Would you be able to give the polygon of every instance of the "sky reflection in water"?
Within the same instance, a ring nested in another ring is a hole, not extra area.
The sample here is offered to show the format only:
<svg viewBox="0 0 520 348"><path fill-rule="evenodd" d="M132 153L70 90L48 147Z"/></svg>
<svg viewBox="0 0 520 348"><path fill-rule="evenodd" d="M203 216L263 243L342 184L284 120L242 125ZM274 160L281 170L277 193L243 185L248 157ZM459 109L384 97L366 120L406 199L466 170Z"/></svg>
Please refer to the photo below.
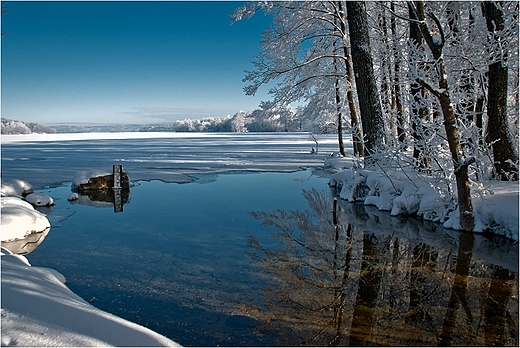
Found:
<svg viewBox="0 0 520 348"><path fill-rule="evenodd" d="M28 258L33 265L55 268L66 276L68 286L95 306L146 326L185 345L250 345L469 345L518 345L518 249L499 239L491 241L479 236L446 231L436 225L398 218L363 207L340 202L337 226L332 225L332 197L326 186L327 180L303 171L295 173L231 174L201 177L197 184L167 184L159 181L141 182L131 189L130 198L122 213L66 202L71 187L67 185L47 191L58 204L47 214L53 228L46 239Z"/></svg>

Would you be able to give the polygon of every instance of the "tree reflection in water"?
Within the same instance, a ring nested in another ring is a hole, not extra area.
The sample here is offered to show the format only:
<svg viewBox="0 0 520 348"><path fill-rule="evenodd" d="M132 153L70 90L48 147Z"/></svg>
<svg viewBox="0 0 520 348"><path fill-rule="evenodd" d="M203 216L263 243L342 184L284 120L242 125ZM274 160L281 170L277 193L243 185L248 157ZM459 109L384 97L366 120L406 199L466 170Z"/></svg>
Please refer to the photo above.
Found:
<svg viewBox="0 0 520 348"><path fill-rule="evenodd" d="M243 310L263 324L257 328L267 333L278 335L280 345L358 346L377 345L454 345L458 346L485 345L518 345L518 251L509 241L498 247L481 236L444 230L438 225L420 222L414 219L396 218L361 205L356 205L341 201L337 224L333 224L331 192L314 190L302 191L310 209L305 211L279 210L271 212L256 212L250 213L264 225L277 228L272 237L277 243L272 247L265 247L255 236L249 239L249 256L267 282L265 307L261 308L250 304L240 304Z"/></svg>

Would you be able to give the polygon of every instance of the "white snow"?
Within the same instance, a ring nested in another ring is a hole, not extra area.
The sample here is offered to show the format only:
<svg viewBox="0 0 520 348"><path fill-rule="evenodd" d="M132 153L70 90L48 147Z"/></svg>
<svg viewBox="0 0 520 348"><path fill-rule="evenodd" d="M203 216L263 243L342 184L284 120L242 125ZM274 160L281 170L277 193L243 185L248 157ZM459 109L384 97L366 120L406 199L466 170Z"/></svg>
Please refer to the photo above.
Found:
<svg viewBox="0 0 520 348"><path fill-rule="evenodd" d="M27 182L23 180L15 179L10 179L12 180L3 181L1 187L1 196L22 196L25 194L31 193L34 191L32 185Z"/></svg>
<svg viewBox="0 0 520 348"><path fill-rule="evenodd" d="M34 209L34 207L29 203L17 197L1 197L1 220L0 241L8 241L18 239L22 239L30 234L44 231L50 228L50 224L45 215Z"/></svg>
<svg viewBox="0 0 520 348"><path fill-rule="evenodd" d="M358 169L345 169L345 162L337 159L333 161L329 160L328 166L337 166L343 169L333 175L330 181L330 186L336 187L341 198L351 202L362 202L366 205L372 205L383 211L390 211L391 216L404 215L415 215L425 220L443 223L444 228L460 229L459 214L454 197L445 194L442 189L429 183L427 178L417 173L407 173L394 169L383 172ZM518 241L519 223L519 182L488 181L478 186L472 184L472 199L475 221L474 232L484 232L488 230L496 234Z"/></svg>
<svg viewBox="0 0 520 348"><path fill-rule="evenodd" d="M39 207L50 206L54 205L54 202L52 198L47 195L40 193L31 193L25 197L25 200L30 203L34 206Z"/></svg>
<svg viewBox="0 0 520 348"><path fill-rule="evenodd" d="M108 132L106 133L66 133L44 134L28 134L6 135L2 134L2 143L31 142L54 141L86 140L99 140L122 139L148 139L152 134L154 138L171 138L172 136L182 138L193 137L193 133L182 133L160 132L155 132L151 133L147 132L114 132L112 133ZM216 133L195 133L199 136L202 134L208 134L208 137Z"/></svg>
<svg viewBox="0 0 520 348"><path fill-rule="evenodd" d="M64 284L65 278L59 273L53 270L39 267L32 267L24 256L13 255L3 248L1 255L2 279L2 307L1 311L2 323L2 330L1 341L2 346L67 346L71 347L88 346L179 346L174 342L146 328L95 308L75 294Z"/></svg>

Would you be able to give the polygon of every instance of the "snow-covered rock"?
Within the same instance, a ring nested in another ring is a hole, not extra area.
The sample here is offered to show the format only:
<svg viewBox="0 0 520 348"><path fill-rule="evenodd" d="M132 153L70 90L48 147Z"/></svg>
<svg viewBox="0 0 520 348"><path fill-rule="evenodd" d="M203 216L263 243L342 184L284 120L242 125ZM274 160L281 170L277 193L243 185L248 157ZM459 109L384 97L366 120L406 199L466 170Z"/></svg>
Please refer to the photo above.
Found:
<svg viewBox="0 0 520 348"><path fill-rule="evenodd" d="M23 197L29 194L34 192L32 185L27 182L23 180L15 179L10 179L12 180L2 181L1 190L1 196L16 196Z"/></svg>
<svg viewBox="0 0 520 348"><path fill-rule="evenodd" d="M25 197L25 200L33 205L33 206L38 207L47 207L55 205L53 199L49 196L44 194L38 193L31 193Z"/></svg>
<svg viewBox="0 0 520 348"><path fill-rule="evenodd" d="M74 202L78 200L79 198L79 197L78 193L74 192L69 195L68 200L70 202Z"/></svg>
<svg viewBox="0 0 520 348"><path fill-rule="evenodd" d="M113 173L109 171L105 170L95 169L90 169L90 170L78 172L75 175L72 182L72 189L80 192L92 190L107 190L113 188ZM129 188L130 184L130 180L128 175L126 172L122 172L121 177L121 188Z"/></svg>
<svg viewBox="0 0 520 348"><path fill-rule="evenodd" d="M350 202L355 202L359 201L364 202L367 195L369 189L366 184L367 172L363 170L358 171L350 170L346 170L333 174L330 180L329 185L336 188L339 193L339 197Z"/></svg>
<svg viewBox="0 0 520 348"><path fill-rule="evenodd" d="M72 186L75 187L79 187L80 185L87 184L91 178L99 177L108 175L112 174L112 172L104 169L88 169L90 170L81 171L77 172L74 177L72 181Z"/></svg>
<svg viewBox="0 0 520 348"><path fill-rule="evenodd" d="M0 241L8 241L18 239L22 239L31 234L43 232L51 227L49 222L45 215L39 212L29 203L24 201L20 198L16 197L2 197L1 202L1 220Z"/></svg>

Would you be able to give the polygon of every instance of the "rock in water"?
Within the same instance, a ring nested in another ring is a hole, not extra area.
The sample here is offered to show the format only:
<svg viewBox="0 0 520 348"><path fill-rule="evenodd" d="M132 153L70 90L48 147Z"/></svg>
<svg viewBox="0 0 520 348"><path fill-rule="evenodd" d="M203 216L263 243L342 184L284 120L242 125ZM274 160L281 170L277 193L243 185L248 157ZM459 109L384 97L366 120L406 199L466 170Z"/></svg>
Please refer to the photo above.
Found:
<svg viewBox="0 0 520 348"><path fill-rule="evenodd" d="M25 200L33 205L33 206L38 207L47 207L54 206L54 202L52 198L44 194L38 193L31 193L25 197Z"/></svg>

